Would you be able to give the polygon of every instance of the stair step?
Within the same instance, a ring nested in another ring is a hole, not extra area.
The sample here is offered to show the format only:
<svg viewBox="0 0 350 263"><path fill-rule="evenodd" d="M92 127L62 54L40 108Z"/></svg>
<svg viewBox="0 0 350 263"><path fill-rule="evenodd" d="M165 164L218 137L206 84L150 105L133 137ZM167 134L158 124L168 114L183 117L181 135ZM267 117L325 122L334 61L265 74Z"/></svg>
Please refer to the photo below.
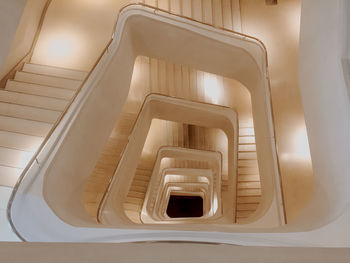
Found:
<svg viewBox="0 0 350 263"><path fill-rule="evenodd" d="M23 134L4 131L0 131L0 147L4 147L9 148L26 151L36 151L42 142L44 138L42 137L32 136Z"/></svg>
<svg viewBox="0 0 350 263"><path fill-rule="evenodd" d="M152 174L152 170L147 170L138 168L136 171L136 176L140 175L149 176L149 178Z"/></svg>
<svg viewBox="0 0 350 263"><path fill-rule="evenodd" d="M237 185L237 189L260 189L261 187L260 182L239 182Z"/></svg>
<svg viewBox="0 0 350 263"><path fill-rule="evenodd" d="M255 211L238 211L236 212L236 216L237 220L239 218L247 218Z"/></svg>
<svg viewBox="0 0 350 263"><path fill-rule="evenodd" d="M261 196L261 189L238 189L237 191L237 195L238 197L247 196Z"/></svg>
<svg viewBox="0 0 350 263"><path fill-rule="evenodd" d="M238 175L238 182L243 182L256 181L260 182L260 176L256 174L257 175Z"/></svg>
<svg viewBox="0 0 350 263"><path fill-rule="evenodd" d="M258 209L259 204L237 204L237 211L256 211L257 207Z"/></svg>
<svg viewBox="0 0 350 263"><path fill-rule="evenodd" d="M129 197L140 198L142 199L145 198L145 193L132 191L129 191L128 194Z"/></svg>
<svg viewBox="0 0 350 263"><path fill-rule="evenodd" d="M136 180L134 179L132 183L133 186L139 186L147 188L149 182L147 181L140 180Z"/></svg>
<svg viewBox="0 0 350 263"><path fill-rule="evenodd" d="M21 72L16 72L14 80L30 83L41 85L54 87L73 90L77 90L80 86L82 82L83 81L77 80L69 79L50 76L44 75L36 74L20 71Z"/></svg>
<svg viewBox="0 0 350 263"><path fill-rule="evenodd" d="M242 144L255 144L255 136L246 136L242 137L239 137L238 140L239 142L237 143Z"/></svg>
<svg viewBox="0 0 350 263"><path fill-rule="evenodd" d="M9 91L20 92L33 95L44 96L60 99L69 100L73 97L75 91L66 89L52 87L41 85L28 83L12 80L8 80L6 84L5 90Z"/></svg>
<svg viewBox="0 0 350 263"><path fill-rule="evenodd" d="M11 132L19 133L41 137L45 137L48 133L52 127L52 124L47 123L43 122L34 121L17 118L9 117L0 115L0 130Z"/></svg>
<svg viewBox="0 0 350 263"><path fill-rule="evenodd" d="M256 152L239 152L238 155L238 159L241 160L257 160L257 156Z"/></svg>
<svg viewBox="0 0 350 263"><path fill-rule="evenodd" d="M142 207L141 205L130 203L126 203L126 202L122 205L124 205L124 209L126 210L137 211L141 211Z"/></svg>
<svg viewBox="0 0 350 263"><path fill-rule="evenodd" d="M148 182L150 181L151 175L147 176L149 175L140 175L136 174L134 178L134 180L136 180Z"/></svg>
<svg viewBox="0 0 350 263"><path fill-rule="evenodd" d="M255 135L255 133L254 128L239 128L239 134L240 138L242 136L247 136L251 137Z"/></svg>
<svg viewBox="0 0 350 263"><path fill-rule="evenodd" d="M237 203L240 204L245 204L256 203L260 203L261 197L259 196L243 196L241 197L237 197Z"/></svg>
<svg viewBox="0 0 350 263"><path fill-rule="evenodd" d="M130 191L138 192L143 193L145 193L147 189L147 187L139 186L132 185L130 188Z"/></svg>
<svg viewBox="0 0 350 263"><path fill-rule="evenodd" d="M126 197L126 198L125 202L128 203L140 205L142 206L143 202L143 199L133 197L129 197L130 196Z"/></svg>
<svg viewBox="0 0 350 263"><path fill-rule="evenodd" d="M33 152L28 152L12 149L1 147L0 148L0 165L4 166L8 166L18 168L25 168L25 167L33 156Z"/></svg>
<svg viewBox="0 0 350 263"><path fill-rule="evenodd" d="M5 166L0 165L0 185L14 186L16 184L17 180L21 174L23 170L22 168L17 168Z"/></svg>
<svg viewBox="0 0 350 263"><path fill-rule="evenodd" d="M258 167L242 167L238 168L238 174L241 175L254 175L259 174L259 170Z"/></svg>
<svg viewBox="0 0 350 263"><path fill-rule="evenodd" d="M63 68L37 64L25 63L23 67L23 71L31 73L47 75L52 76L66 78L78 80L84 80L88 73L89 72L83 71Z"/></svg>
<svg viewBox="0 0 350 263"><path fill-rule="evenodd" d="M250 144L252 145L239 145L238 147L238 151L241 152L255 152L256 150L256 145L254 144Z"/></svg>
<svg viewBox="0 0 350 263"><path fill-rule="evenodd" d="M238 167L258 167L258 163L257 160L238 160Z"/></svg>
<svg viewBox="0 0 350 263"><path fill-rule="evenodd" d="M65 100L52 98L33 95L22 93L3 90L0 90L0 101L10 103L27 106L31 106L39 108L47 109L51 110L62 111L64 110L68 103L69 102Z"/></svg>
<svg viewBox="0 0 350 263"><path fill-rule="evenodd" d="M38 108L9 103L1 102L0 103L0 115L25 119L27 120L42 121L40 122L54 123L58 118L61 114L61 112Z"/></svg>

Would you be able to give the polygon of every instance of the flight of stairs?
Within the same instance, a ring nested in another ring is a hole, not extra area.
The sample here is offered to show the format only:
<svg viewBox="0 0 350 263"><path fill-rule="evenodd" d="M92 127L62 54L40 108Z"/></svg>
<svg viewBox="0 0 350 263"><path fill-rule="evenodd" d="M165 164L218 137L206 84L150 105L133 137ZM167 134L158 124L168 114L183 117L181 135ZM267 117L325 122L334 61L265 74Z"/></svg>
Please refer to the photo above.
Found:
<svg viewBox="0 0 350 263"><path fill-rule="evenodd" d="M141 223L140 218L140 214L145 197L152 173L152 169L147 169L137 168L132 184L129 190L128 194L124 203L124 208L127 215L133 222L137 223Z"/></svg>
<svg viewBox="0 0 350 263"><path fill-rule="evenodd" d="M0 184L4 185L13 186L24 169L56 121L64 111L70 100L81 85L88 72L34 64L24 64L22 71L16 72L14 79L8 80L5 89L0 89Z"/></svg>
<svg viewBox="0 0 350 263"><path fill-rule="evenodd" d="M239 131L238 154L238 166L237 189L236 214L236 222L239 223L243 221L256 211L261 199L261 189L259 172L257 159L255 139L254 128L241 128Z"/></svg>

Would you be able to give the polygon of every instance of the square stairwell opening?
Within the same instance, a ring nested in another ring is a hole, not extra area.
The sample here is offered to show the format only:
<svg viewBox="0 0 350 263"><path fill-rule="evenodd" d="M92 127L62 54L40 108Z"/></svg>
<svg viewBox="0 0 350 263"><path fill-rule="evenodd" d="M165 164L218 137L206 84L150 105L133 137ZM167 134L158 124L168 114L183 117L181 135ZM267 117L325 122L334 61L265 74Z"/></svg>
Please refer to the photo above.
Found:
<svg viewBox="0 0 350 263"><path fill-rule="evenodd" d="M181 218L198 217L202 217L203 215L203 198L200 196L195 196L175 195L170 195L170 196L167 209L167 215L171 218Z"/></svg>

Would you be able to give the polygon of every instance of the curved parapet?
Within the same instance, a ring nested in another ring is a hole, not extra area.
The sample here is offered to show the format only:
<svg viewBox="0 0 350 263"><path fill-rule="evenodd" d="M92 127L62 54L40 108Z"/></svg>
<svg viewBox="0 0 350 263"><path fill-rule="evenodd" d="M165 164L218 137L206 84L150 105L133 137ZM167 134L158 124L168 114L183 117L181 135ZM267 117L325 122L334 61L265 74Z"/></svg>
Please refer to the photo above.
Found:
<svg viewBox="0 0 350 263"><path fill-rule="evenodd" d="M128 144L126 148L113 178L109 186L108 191L103 200L99 216L100 220L103 224L119 226L124 223L125 218L122 218L123 210L122 205L132 181L133 177L129 175L135 173L151 122L154 118L181 122L211 128L218 128L224 131L228 139L228 176L231 188L231 195L229 199L233 201L231 211L235 202L234 182L236 181L237 161L238 121L236 112L229 108L220 106L183 100L159 95L151 94L146 99L136 122ZM159 169L161 158L164 157L176 156L175 152L169 155L170 149L164 148L156 162L153 172L156 173ZM157 176L152 176L151 187L154 180ZM270 205L266 203L266 208ZM235 213L232 211L232 217Z"/></svg>

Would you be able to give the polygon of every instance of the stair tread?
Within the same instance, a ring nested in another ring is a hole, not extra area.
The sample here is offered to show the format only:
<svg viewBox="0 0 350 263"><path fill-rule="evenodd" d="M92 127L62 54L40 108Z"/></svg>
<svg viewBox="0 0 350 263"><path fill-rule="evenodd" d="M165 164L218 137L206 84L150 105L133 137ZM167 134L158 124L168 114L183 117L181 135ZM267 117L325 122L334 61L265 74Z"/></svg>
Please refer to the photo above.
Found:
<svg viewBox="0 0 350 263"><path fill-rule="evenodd" d="M43 74L51 76L67 78L79 80L84 80L88 73L89 72L73 69L71 69L59 67L44 65L29 63L25 63L23 67L23 71L25 72Z"/></svg>
<svg viewBox="0 0 350 263"><path fill-rule="evenodd" d="M254 211L258 208L259 204L237 204L237 211Z"/></svg>
<svg viewBox="0 0 350 263"><path fill-rule="evenodd" d="M30 83L48 86L65 89L76 90L80 87L82 81L78 80L68 79L51 76L25 72L21 71L17 71L15 75L14 81L15 80Z"/></svg>
<svg viewBox="0 0 350 263"><path fill-rule="evenodd" d="M19 118L29 120L39 121L49 123L54 123L58 118L61 114L61 113L62 112L45 109L38 108L29 106L25 106L11 103L1 102L0 100L0 115Z"/></svg>
<svg viewBox="0 0 350 263"><path fill-rule="evenodd" d="M0 165L0 185L4 185L12 187L16 184L17 180L21 174L23 170L22 168L17 168L13 167L5 166Z"/></svg>
<svg viewBox="0 0 350 263"><path fill-rule="evenodd" d="M46 96L48 97L60 99L69 100L74 96L75 91L72 90L53 87L29 83L13 80L8 80L6 84L5 90L9 91L20 92L27 94L42 96Z"/></svg>
<svg viewBox="0 0 350 263"><path fill-rule="evenodd" d="M257 175L240 175L239 173L238 178L238 182L249 182L251 181L260 182L260 177L257 173Z"/></svg>
<svg viewBox="0 0 350 263"><path fill-rule="evenodd" d="M242 197L237 197L237 203L240 204L258 203L260 203L261 197L259 196L240 196Z"/></svg>
<svg viewBox="0 0 350 263"><path fill-rule="evenodd" d="M250 196L261 196L261 189L238 189L237 192L237 197Z"/></svg>
<svg viewBox="0 0 350 263"><path fill-rule="evenodd" d="M0 165L18 168L25 168L25 167L32 157L33 156L33 152L20 151L20 150L13 149L2 147L0 147Z"/></svg>
<svg viewBox="0 0 350 263"><path fill-rule="evenodd" d="M239 168L244 167L258 167L258 161L256 160L238 160L238 166Z"/></svg>
<svg viewBox="0 0 350 263"><path fill-rule="evenodd" d="M59 99L28 94L14 91L2 90L0 90L0 101L10 103L27 106L33 106L39 108L49 109L52 110L63 111L69 102L67 100Z"/></svg>
<svg viewBox="0 0 350 263"><path fill-rule="evenodd" d="M52 124L30 120L27 120L13 117L3 116L0 115L0 130L19 133L41 137L45 137L52 127Z"/></svg>
<svg viewBox="0 0 350 263"><path fill-rule="evenodd" d="M260 182L238 182L237 187L237 189L260 189L261 187Z"/></svg>
<svg viewBox="0 0 350 263"><path fill-rule="evenodd" d="M5 131L0 131L0 146L3 147L26 151L36 151L44 139L43 137L34 136L17 133Z"/></svg>
<svg viewBox="0 0 350 263"><path fill-rule="evenodd" d="M129 197L142 198L146 197L145 196L145 193L141 192L129 191L128 194Z"/></svg>

